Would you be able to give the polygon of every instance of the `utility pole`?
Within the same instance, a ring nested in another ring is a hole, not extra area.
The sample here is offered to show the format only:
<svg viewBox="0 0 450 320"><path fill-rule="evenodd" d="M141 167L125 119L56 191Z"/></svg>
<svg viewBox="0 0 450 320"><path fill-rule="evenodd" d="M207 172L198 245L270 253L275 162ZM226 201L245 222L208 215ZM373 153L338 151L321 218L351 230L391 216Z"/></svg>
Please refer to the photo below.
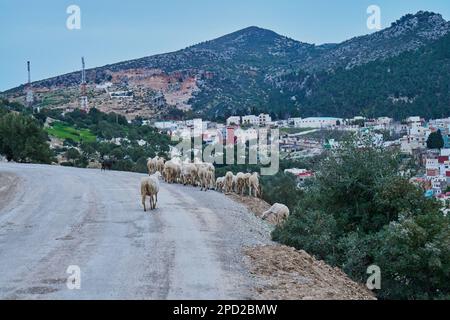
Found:
<svg viewBox="0 0 450 320"><path fill-rule="evenodd" d="M80 89L81 93L80 104L80 109L85 112L88 112L89 106L88 108L87 88L86 76L85 67L85 61L83 56L81 59L82 63L81 78L81 84Z"/></svg>
<svg viewBox="0 0 450 320"><path fill-rule="evenodd" d="M26 103L27 107L32 108L33 106L34 99L34 95L31 82L31 70L30 61L27 61L27 67L28 79L26 87Z"/></svg>

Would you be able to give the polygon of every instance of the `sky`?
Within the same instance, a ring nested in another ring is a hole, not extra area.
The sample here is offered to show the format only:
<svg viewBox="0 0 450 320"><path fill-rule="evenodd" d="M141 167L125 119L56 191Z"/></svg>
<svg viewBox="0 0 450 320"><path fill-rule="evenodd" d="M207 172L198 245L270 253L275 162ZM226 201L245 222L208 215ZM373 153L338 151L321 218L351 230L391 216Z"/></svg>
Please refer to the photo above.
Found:
<svg viewBox="0 0 450 320"><path fill-rule="evenodd" d="M256 26L272 30L278 33L303 42L319 44L344 41L352 37L375 32L367 28L367 8L371 5L378 5L381 10L382 28L387 27L403 15L423 10L441 13L446 20L450 20L450 0L238 0L69 0L41 0L37 1L21 0L0 0L0 91L25 83L27 78L26 61L30 60L32 65L32 80L34 81L74 71L79 69L81 56L85 56L87 68L94 67L155 54L175 51L200 42L213 39L249 26ZM80 7L81 29L67 29L66 22L70 15L66 10L71 4Z"/></svg>

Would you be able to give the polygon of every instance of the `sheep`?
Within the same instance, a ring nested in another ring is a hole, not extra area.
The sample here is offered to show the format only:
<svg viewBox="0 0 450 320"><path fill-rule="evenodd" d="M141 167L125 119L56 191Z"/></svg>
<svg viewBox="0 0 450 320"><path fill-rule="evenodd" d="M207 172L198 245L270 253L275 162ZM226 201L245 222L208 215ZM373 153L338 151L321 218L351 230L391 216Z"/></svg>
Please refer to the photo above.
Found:
<svg viewBox="0 0 450 320"><path fill-rule="evenodd" d="M282 204L276 203L270 208L270 209L263 213L262 217L260 217L264 220L267 220L272 223L276 225L281 225L289 216L290 212L288 207Z"/></svg>
<svg viewBox="0 0 450 320"><path fill-rule="evenodd" d="M250 176L249 174L245 174L241 172L236 175L236 193L241 195L242 197L245 189L248 184L248 180Z"/></svg>
<svg viewBox="0 0 450 320"><path fill-rule="evenodd" d="M146 197L149 196L150 198L150 210L152 210L156 209L157 199L158 201L159 185L159 180L161 176L162 175L158 172L157 172L149 177L145 177L141 179L141 190L142 204L144 208L144 212L148 211L147 210L146 205Z"/></svg>
<svg viewBox="0 0 450 320"><path fill-rule="evenodd" d="M181 174L181 165L172 160L166 162L164 166L163 174L164 178L167 183L176 183Z"/></svg>
<svg viewBox="0 0 450 320"><path fill-rule="evenodd" d="M198 170L196 166L191 163L187 163L189 164L183 164L181 172L181 181L184 185L189 184L193 186L195 186L197 179Z"/></svg>
<svg viewBox="0 0 450 320"><path fill-rule="evenodd" d="M198 173L199 182L200 182L201 191L208 191L210 186L211 173L206 166L200 166Z"/></svg>
<svg viewBox="0 0 450 320"><path fill-rule="evenodd" d="M154 174L157 170L156 168L156 164L158 159L158 157L154 157L156 158L149 158L147 162L148 174L150 175Z"/></svg>
<svg viewBox="0 0 450 320"><path fill-rule="evenodd" d="M155 164L156 168L156 171L162 172L164 169L165 159L161 157L159 157L156 162Z"/></svg>
<svg viewBox="0 0 450 320"><path fill-rule="evenodd" d="M259 177L258 173L253 173L249 178L248 182L249 190L249 195L253 197L252 190L254 191L254 197L256 197L256 198L261 196L261 190L259 182Z"/></svg>
<svg viewBox="0 0 450 320"><path fill-rule="evenodd" d="M225 176L225 180L224 185L226 195L227 194L231 193L233 190L233 186L234 174L231 172L227 172Z"/></svg>
<svg viewBox="0 0 450 320"><path fill-rule="evenodd" d="M211 163L206 163L204 164L207 169L209 173L208 178L208 182L209 188L213 189L215 186L216 179L215 176L215 168L213 164Z"/></svg>
<svg viewBox="0 0 450 320"><path fill-rule="evenodd" d="M216 191L217 191L222 193L224 189L225 185L225 178L227 177L219 177L218 179L217 177L216 184Z"/></svg>
<svg viewBox="0 0 450 320"><path fill-rule="evenodd" d="M111 159L103 159L101 163L101 171L111 170L113 165L115 164L115 160Z"/></svg>

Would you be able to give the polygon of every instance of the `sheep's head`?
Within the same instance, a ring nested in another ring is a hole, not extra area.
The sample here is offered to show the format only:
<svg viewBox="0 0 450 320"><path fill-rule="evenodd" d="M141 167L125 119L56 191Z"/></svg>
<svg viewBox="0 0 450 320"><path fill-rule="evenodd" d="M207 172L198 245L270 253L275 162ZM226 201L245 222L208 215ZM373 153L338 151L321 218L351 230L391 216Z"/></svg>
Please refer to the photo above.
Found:
<svg viewBox="0 0 450 320"><path fill-rule="evenodd" d="M158 170L154 175L157 179L161 179L162 177L162 175Z"/></svg>

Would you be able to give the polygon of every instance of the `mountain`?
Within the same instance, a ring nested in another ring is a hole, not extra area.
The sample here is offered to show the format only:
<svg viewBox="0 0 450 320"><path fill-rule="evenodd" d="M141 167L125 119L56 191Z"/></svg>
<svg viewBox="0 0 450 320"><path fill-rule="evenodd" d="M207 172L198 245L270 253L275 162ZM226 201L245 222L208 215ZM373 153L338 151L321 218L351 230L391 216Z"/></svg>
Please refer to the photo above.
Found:
<svg viewBox="0 0 450 320"><path fill-rule="evenodd" d="M420 59L434 50L437 43L445 40L450 30L450 24L438 14L421 11L414 15L406 15L384 30L336 44L317 45L304 43L282 36L272 31L256 27L251 27L174 52L127 61L87 70L89 104L105 111L115 111L132 118L136 116L153 117L201 116L205 118L222 119L230 115L263 112L272 113L275 117L321 115L353 116L360 114L379 114L384 111L397 118L426 104L438 100L440 110L447 96L441 90L445 90L445 68L440 69L439 64L446 61L428 59L426 65L417 70L420 63L413 59ZM38 106L54 108L74 108L78 106L80 71L33 83ZM415 87L413 80L405 82L405 78L418 76L440 85ZM3 93L9 98L24 101L24 86ZM390 84L396 90L380 89L380 83L372 83L370 79L381 79L385 85ZM431 106L426 108L424 116L435 114ZM386 70L395 73L396 77L386 77ZM407 88L386 79L402 81ZM408 108L404 108L402 101L407 103Z"/></svg>
<svg viewBox="0 0 450 320"><path fill-rule="evenodd" d="M325 115L345 117L351 117L357 114L364 115L368 117L389 116L400 120L412 115L416 115L426 118L438 118L450 116L450 53L450 33L433 43L413 51L405 52L395 57L388 58L382 61L378 60L354 68L350 70L338 69L331 73L327 72L318 73L308 84L307 92L303 89L295 91L303 105L303 111L312 115ZM298 81L304 81L303 75Z"/></svg>

